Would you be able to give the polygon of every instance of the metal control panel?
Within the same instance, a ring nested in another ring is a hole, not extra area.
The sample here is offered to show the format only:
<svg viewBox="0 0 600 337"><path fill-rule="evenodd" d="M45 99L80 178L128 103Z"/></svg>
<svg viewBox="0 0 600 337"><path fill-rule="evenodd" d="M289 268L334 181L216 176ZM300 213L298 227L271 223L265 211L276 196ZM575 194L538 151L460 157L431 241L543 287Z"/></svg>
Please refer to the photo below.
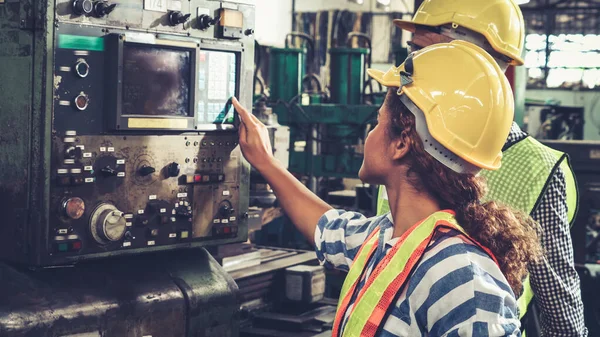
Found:
<svg viewBox="0 0 600 337"><path fill-rule="evenodd" d="M32 74L28 89L43 93L30 93L26 114L12 109L7 97L1 98L2 122L18 117L23 123L2 123L0 132L10 133L10 127L19 128L19 139L28 145L8 149L14 159L0 159L1 170L22 170L16 186L14 174L1 174L2 212L9 215L0 228L0 259L41 266L73 263L82 259L239 242L247 239L248 180L250 167L243 159L237 142L236 117L229 100L234 95L247 105L251 105L251 83L254 49L254 7L252 1L164 0L110 1L58 0L46 7L55 14L43 13L42 6L11 6L6 8L33 17L34 25L42 24L35 17L52 16L44 29L27 30L27 24L10 29L10 24L0 25L0 35L5 37L17 31L24 36L11 58L16 66ZM12 74L3 63L0 67L4 87ZM12 17L0 17L0 22L10 21ZM32 53L22 54L25 47Z"/></svg>

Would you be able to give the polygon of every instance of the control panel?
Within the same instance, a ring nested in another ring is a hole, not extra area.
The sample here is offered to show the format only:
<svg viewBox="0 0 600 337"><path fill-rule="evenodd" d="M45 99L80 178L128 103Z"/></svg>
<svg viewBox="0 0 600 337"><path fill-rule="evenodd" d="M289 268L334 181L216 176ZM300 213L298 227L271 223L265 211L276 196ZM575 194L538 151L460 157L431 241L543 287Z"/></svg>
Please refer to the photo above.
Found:
<svg viewBox="0 0 600 337"><path fill-rule="evenodd" d="M85 259L240 242L247 240L247 213L250 169L238 146L237 116L230 101L234 96L247 106L251 105L254 46L254 6L252 1L176 0L58 0L49 3L49 11L55 11L54 21L43 22L46 43L37 58L18 50L33 50L32 45L15 48L15 57L30 57L14 67L30 65L35 78L28 84L19 82L23 88L38 86L33 99L44 99L36 92L46 92L51 103L34 103L30 114L11 108L10 97L3 97L0 107L7 118L20 123L3 123L0 128L3 133L19 133L27 146L12 149L10 160L0 160L0 168L5 172L25 172L25 177L15 181L9 173L0 177L5 192L0 210L10 215L0 230L0 259L39 266L70 264Z"/></svg>
<svg viewBox="0 0 600 337"><path fill-rule="evenodd" d="M198 241L237 239L241 224L245 224L246 210L240 207L241 155L235 134L218 134L212 133L184 136L80 136L72 130L68 135L55 143L51 193L52 199L50 238L52 242L52 251L56 254L95 254L111 249L120 250L173 245Z"/></svg>

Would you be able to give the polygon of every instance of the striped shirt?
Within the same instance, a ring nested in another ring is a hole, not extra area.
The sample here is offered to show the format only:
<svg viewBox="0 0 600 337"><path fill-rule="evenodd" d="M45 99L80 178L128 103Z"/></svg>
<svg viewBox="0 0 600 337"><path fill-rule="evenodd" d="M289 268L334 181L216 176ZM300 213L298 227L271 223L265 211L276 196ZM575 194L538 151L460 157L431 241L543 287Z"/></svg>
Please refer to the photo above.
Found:
<svg viewBox="0 0 600 337"><path fill-rule="evenodd" d="M378 335L383 337L402 336L520 336L518 315L515 297L505 278L496 264L483 250L465 239L460 232L452 230L448 232L436 234L404 287L383 322L383 327ZM367 271L359 283L342 324L342 333L355 301L355 297L375 267L399 239L393 237L393 226L391 214L367 219L361 214L336 210L330 210L321 217L315 232L315 242L318 259L327 267L348 271L361 246L373 230L380 228L378 247L367 265Z"/></svg>

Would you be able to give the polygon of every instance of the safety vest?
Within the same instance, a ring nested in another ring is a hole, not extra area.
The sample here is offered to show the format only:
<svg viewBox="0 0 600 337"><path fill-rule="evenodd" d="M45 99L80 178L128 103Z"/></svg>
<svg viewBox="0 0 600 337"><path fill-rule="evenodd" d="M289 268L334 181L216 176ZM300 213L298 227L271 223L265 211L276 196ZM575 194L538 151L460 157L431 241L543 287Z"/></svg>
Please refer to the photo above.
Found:
<svg viewBox="0 0 600 337"><path fill-rule="evenodd" d="M578 202L578 192L575 177L570 165L568 155L548 147L540 143L532 137L527 137L514 144L503 152L502 166L498 171L492 171L482 170L480 174L485 177L490 188L485 201L492 200L500 202L531 215L537 209L547 188L558 169L561 168L565 176L567 195L567 202L568 220L572 226L577 212ZM534 295L529 282L529 277L524 282L523 292L518 301L521 321L525 321L528 307L532 300ZM389 212L389 206L385 187L381 187L379 193L377 214L380 215Z"/></svg>
<svg viewBox="0 0 600 337"><path fill-rule="evenodd" d="M342 335L340 335L341 327L352 299L355 295L357 286L366 270L368 262L378 248L378 237L379 229L374 230L367 239L360 249L344 282L340 295L340 299L333 327L332 337L366 337L375 336L387 312L396 298L396 294L401 291L436 233L454 228L464 234L467 239L480 247L497 263L496 259L490 251L470 238L456 221L452 211L441 211L435 213L403 234L398 241L372 271L365 284L357 295L352 310L349 315Z"/></svg>

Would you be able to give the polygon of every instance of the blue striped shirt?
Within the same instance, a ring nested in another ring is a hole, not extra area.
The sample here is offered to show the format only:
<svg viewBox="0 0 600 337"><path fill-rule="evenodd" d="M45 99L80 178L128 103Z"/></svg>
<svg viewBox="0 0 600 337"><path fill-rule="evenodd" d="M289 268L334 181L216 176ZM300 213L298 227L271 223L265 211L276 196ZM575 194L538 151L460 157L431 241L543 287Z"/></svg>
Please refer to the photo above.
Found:
<svg viewBox="0 0 600 337"><path fill-rule="evenodd" d="M383 322L383 327L378 335L383 337L402 336L520 336L518 315L515 297L505 278L496 264L483 250L468 241L457 230L435 236L399 296ZM357 213L331 209L320 218L315 235L316 250L319 260L327 267L348 271L361 246L373 230L380 228L378 248L367 265L367 271L359 283L355 296L364 285L374 268L399 239L393 237L393 222L390 214L368 219ZM353 296L342 324L342 332L355 301Z"/></svg>

